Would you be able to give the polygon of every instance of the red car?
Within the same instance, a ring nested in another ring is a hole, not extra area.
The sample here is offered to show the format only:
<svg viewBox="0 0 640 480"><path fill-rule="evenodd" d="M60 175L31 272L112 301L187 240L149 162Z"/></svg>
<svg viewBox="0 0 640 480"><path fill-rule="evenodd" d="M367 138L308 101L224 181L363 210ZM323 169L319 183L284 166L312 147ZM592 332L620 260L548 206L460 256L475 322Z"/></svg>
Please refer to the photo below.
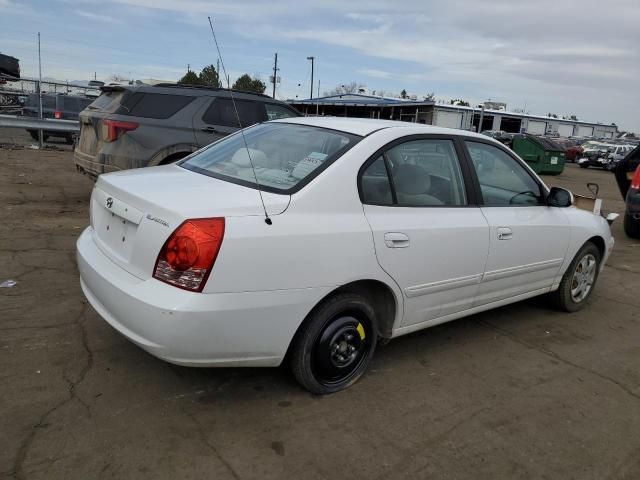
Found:
<svg viewBox="0 0 640 480"><path fill-rule="evenodd" d="M583 152L583 148L578 145L574 145L576 146L572 146L565 149L565 158L566 160L575 162L577 160L578 156L582 154Z"/></svg>

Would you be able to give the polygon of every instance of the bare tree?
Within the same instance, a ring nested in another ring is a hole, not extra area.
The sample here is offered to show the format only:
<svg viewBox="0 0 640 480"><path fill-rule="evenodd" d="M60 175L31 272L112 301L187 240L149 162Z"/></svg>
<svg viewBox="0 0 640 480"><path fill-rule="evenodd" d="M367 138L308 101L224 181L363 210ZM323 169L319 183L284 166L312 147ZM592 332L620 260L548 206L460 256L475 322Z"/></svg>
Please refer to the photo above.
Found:
<svg viewBox="0 0 640 480"><path fill-rule="evenodd" d="M332 96L337 95L352 94L357 93L361 90L366 89L366 85L353 81L348 83L340 85L337 85L334 89L324 92L324 96Z"/></svg>

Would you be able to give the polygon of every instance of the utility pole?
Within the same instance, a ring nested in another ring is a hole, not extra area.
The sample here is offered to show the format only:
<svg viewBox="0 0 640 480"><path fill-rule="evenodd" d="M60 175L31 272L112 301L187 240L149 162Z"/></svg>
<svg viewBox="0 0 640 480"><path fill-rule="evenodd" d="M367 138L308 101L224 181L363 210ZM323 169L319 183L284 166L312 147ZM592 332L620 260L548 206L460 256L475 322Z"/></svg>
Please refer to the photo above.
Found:
<svg viewBox="0 0 640 480"><path fill-rule="evenodd" d="M273 92L272 96L275 100L276 93L277 73L278 69L277 67L278 55L276 51L274 59L273 76Z"/></svg>
<svg viewBox="0 0 640 480"><path fill-rule="evenodd" d="M306 59L311 61L311 78L310 95L310 99L314 98L313 97L314 74L314 61L315 57L314 56L310 56Z"/></svg>
<svg viewBox="0 0 640 480"><path fill-rule="evenodd" d="M43 117L42 104L42 89L41 85L42 81L41 56L41 49L40 32L38 32L38 51L39 73L38 89L39 101L39 118L41 121ZM39 141L39 148L42 149L43 147L43 131L41 128L38 135Z"/></svg>
<svg viewBox="0 0 640 480"><path fill-rule="evenodd" d="M479 120L478 128L477 132L480 133L482 130L482 126L484 118L484 102L481 106L481 110Z"/></svg>

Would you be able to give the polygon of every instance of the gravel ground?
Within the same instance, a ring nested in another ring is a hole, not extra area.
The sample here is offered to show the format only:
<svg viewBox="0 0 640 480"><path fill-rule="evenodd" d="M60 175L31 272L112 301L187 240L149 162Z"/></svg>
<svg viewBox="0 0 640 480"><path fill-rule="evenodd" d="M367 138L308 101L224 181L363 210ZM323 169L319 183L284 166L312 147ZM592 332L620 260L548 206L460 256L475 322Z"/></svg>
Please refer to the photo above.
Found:
<svg viewBox="0 0 640 480"><path fill-rule="evenodd" d="M76 173L70 152L0 149L0 280L16 279L16 287L0 289L0 478L33 479L143 479L210 478L223 479L342 478L571 479L640 478L640 324L639 320L640 244L625 237L619 222L614 225L617 244L587 309L572 315L555 312L539 299L504 307L397 339L377 352L370 372L348 392L316 398L297 387L285 369L192 369L173 366L152 357L116 333L88 306L79 288L73 242L88 222L88 200L93 182ZM568 166L563 175L545 180L586 194L586 181L600 182L606 208L621 211L622 203L611 173Z"/></svg>

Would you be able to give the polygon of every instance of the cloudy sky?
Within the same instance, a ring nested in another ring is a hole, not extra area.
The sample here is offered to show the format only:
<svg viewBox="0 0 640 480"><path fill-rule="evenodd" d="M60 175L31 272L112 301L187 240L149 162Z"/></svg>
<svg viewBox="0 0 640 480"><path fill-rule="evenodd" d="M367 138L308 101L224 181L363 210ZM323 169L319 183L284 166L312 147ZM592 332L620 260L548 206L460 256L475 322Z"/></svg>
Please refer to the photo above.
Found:
<svg viewBox="0 0 640 480"><path fill-rule="evenodd" d="M582 120L608 123L615 122L622 128L640 132L640 26L640 0L410 0L397 2L370 0L271 0L265 1L145 0L0 0L0 51L20 58L24 76L37 76L36 32L42 33L43 76L67 80L91 79L95 71L100 80L116 73L125 77L175 80L184 74L189 63L195 71L217 60L206 16L212 16L228 72L232 78L246 72L268 79L274 52L278 52L281 79L277 96L281 98L308 98L310 83L310 66L306 56L316 56L316 83L319 78L321 93L338 85L356 80L371 89L396 95L402 89L417 95L435 92L437 99L462 98L474 103L489 99L507 102L509 108L524 108L534 114L576 115Z"/></svg>

